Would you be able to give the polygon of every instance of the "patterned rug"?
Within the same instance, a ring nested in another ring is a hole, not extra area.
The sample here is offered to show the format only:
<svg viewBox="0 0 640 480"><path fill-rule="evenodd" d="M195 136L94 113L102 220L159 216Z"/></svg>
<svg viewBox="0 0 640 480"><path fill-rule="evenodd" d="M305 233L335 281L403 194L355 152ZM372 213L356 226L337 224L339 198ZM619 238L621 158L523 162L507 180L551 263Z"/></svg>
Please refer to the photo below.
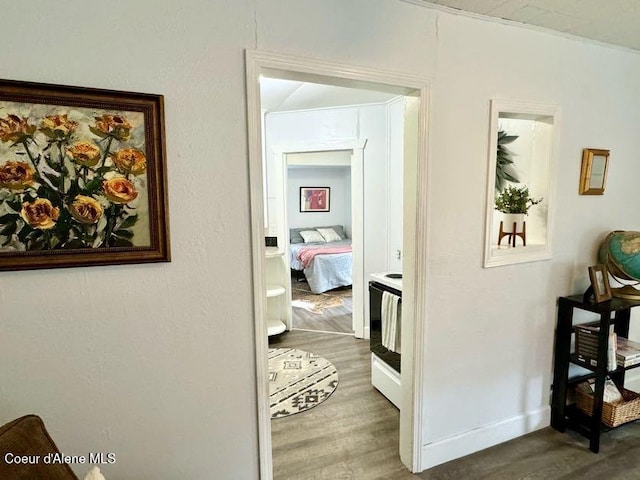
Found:
<svg viewBox="0 0 640 480"><path fill-rule="evenodd" d="M302 350L287 348L269 349L269 378L271 419L291 415L311 409L326 400L336 389L339 381L337 371L334 365L324 358Z"/></svg>
<svg viewBox="0 0 640 480"><path fill-rule="evenodd" d="M352 291L350 287L344 287L332 290L319 294L315 294L311 292L307 283L292 284L292 307L297 308L301 308L315 314L323 314L325 309L344 305L344 298L352 297Z"/></svg>

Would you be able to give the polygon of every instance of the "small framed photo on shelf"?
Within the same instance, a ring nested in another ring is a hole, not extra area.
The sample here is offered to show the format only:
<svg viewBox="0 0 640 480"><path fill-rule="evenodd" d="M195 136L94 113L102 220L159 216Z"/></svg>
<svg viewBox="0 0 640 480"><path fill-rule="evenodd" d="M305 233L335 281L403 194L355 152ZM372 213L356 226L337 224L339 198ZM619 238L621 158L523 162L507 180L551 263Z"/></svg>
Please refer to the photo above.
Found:
<svg viewBox="0 0 640 480"><path fill-rule="evenodd" d="M330 212L330 187L300 187L300 212Z"/></svg>
<svg viewBox="0 0 640 480"><path fill-rule="evenodd" d="M591 284L591 288L593 289L594 302L599 303L611 299L612 297L607 271L605 266L601 264L588 267Z"/></svg>

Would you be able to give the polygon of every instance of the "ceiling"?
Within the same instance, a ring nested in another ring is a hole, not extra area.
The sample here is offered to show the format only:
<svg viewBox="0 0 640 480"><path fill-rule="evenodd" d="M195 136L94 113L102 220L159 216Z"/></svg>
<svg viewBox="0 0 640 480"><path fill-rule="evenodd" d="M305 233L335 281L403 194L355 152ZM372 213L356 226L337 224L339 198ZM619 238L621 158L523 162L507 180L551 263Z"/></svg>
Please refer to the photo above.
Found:
<svg viewBox="0 0 640 480"><path fill-rule="evenodd" d="M261 99L261 106L269 112L301 110L305 109L322 108L387 102L399 95L370 90L359 89L272 78L261 77L260 81Z"/></svg>
<svg viewBox="0 0 640 480"><path fill-rule="evenodd" d="M409 0L414 3L432 4L482 15L531 25L631 49L640 50L640 0Z"/></svg>

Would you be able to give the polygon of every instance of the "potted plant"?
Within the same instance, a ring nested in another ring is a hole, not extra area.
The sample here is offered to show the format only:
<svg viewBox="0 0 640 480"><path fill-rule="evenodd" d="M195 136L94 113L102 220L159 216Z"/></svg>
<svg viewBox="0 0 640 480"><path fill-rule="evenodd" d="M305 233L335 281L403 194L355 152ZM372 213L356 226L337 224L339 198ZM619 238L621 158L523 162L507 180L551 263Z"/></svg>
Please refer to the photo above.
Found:
<svg viewBox="0 0 640 480"><path fill-rule="evenodd" d="M510 186L506 188L496 196L495 203L495 207L499 212L503 213L503 232L512 233L521 232L524 220L524 216L528 214L528 210L533 206L542 202L542 198L536 199L531 197L527 186L524 185L520 187ZM515 222L517 229L513 232L513 226Z"/></svg>
<svg viewBox="0 0 640 480"><path fill-rule="evenodd" d="M508 149L505 145L513 143L513 142L520 137L516 135L510 135L504 130L498 130L497 146L496 165L495 187L496 193L500 193L505 187L508 182L515 183L519 183L520 181L517 176L517 174L512 157L515 154Z"/></svg>

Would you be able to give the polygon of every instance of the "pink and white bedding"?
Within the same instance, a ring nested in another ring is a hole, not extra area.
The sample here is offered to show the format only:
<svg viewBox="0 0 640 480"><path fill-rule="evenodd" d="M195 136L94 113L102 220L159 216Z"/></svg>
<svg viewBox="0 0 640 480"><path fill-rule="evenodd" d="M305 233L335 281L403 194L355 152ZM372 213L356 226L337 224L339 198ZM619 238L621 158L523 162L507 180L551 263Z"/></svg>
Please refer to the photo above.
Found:
<svg viewBox="0 0 640 480"><path fill-rule="evenodd" d="M327 243L301 244L290 244L290 267L295 270L303 270L311 291L315 293L321 293L335 288L352 285L352 259L351 240L345 240Z"/></svg>
<svg viewBox="0 0 640 480"><path fill-rule="evenodd" d="M306 247L299 250L297 256L304 268L308 268L317 255L325 255L345 253L351 253L352 249L351 245L338 245L324 244L312 247Z"/></svg>

